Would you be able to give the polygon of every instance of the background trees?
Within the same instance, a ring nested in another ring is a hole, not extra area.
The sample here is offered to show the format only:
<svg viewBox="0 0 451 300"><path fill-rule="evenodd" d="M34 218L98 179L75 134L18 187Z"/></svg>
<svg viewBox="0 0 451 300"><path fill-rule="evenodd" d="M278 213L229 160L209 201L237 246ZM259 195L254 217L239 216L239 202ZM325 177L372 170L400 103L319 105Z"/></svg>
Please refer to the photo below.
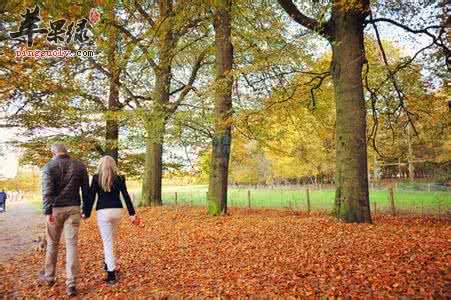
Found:
<svg viewBox="0 0 451 300"><path fill-rule="evenodd" d="M42 11L46 11L45 19L84 17L93 6L101 10L101 21L92 26L93 42L84 46L96 49L96 57L61 60L15 60L13 51L22 45L18 41L0 38L4 55L0 57L0 93L8 125L26 129L18 144L25 150L24 161L41 164L48 159L48 144L60 139L67 143L75 155L92 164L101 155L107 153L117 158L124 172L142 181L142 204L147 205L162 205L161 182L165 175L189 174L209 184L210 214L226 213L228 175L233 183L329 182L337 184L337 216L348 221L370 222L368 203L368 176L391 170L390 164L409 161L399 174L420 176L429 168L420 160L445 165L449 159L443 142L448 134L443 92L440 88L440 72L425 69L426 59L420 52L434 54L434 59L450 54L443 41L443 27L433 18L409 28L416 15L391 1L372 3L366 1L233 1L165 1L113 1L67 5L67 11L51 9L44 0ZM418 52L409 53L397 43L382 39L384 32L382 22L411 34L422 34L427 42ZM7 10L18 13L5 15L1 24L7 31L17 26L18 14L26 8L23 4ZM435 9L433 4L408 3L416 14L427 14ZM38 38L34 46L44 48L55 47ZM293 18L301 27L291 22Z"/></svg>
<svg viewBox="0 0 451 300"><path fill-rule="evenodd" d="M372 24L382 55L383 60L387 68L387 74L394 87L400 102L398 108L405 112L408 120L408 126L414 126L409 114L404 104L404 98L397 81L395 69L390 68L388 60L380 39L380 35L376 23L381 21L388 22L403 27L400 23L386 18L374 19L372 9L369 1L326 1L325 9L312 9L318 18L311 18L303 11L298 8L292 0L278 0L280 4L293 20L305 27L317 33L329 41L332 49L332 59L330 71L334 84L336 107L336 203L335 209L337 217L352 222L371 222L368 194L366 130L366 109L362 74L363 66L367 61L364 45L364 28L366 24ZM438 31L438 38L425 29L425 33L432 37L433 43L443 49L442 30ZM417 31L404 26L406 30L413 32ZM369 93L373 96L374 90L368 89Z"/></svg>

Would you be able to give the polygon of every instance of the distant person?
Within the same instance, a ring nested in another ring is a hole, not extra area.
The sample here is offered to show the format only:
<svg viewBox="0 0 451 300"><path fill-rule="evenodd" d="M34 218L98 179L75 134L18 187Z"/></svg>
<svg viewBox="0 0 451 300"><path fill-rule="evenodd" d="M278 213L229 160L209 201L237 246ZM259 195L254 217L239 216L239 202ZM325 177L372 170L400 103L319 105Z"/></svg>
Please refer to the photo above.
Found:
<svg viewBox="0 0 451 300"><path fill-rule="evenodd" d="M81 189L83 200L83 205L88 202L89 192L89 180L87 170L84 164L78 160L72 159L68 154L65 145L61 144L55 144L50 147L54 158L43 167L42 178L43 207L47 222L46 231L47 247L46 251L44 271L39 273L39 278L42 283L52 286L55 282L56 267L59 241L63 230L66 243L66 290L68 297L77 295L76 284L78 269L78 237L81 215L80 203L81 205L80 192Z"/></svg>
<svg viewBox="0 0 451 300"><path fill-rule="evenodd" d="M97 173L93 176L90 188L90 201L88 205L84 206L83 215L84 218L89 218L96 196L98 196L96 205L97 217L97 221L104 248L104 268L107 273L105 281L111 284L116 283L116 262L114 252L114 240L117 227L123 215L123 207L120 196L122 194L132 223L138 224L139 220L136 216L134 208L131 199L127 190L125 177L118 174L118 169L115 160L110 156L104 156L99 161Z"/></svg>
<svg viewBox="0 0 451 300"><path fill-rule="evenodd" d="M0 205L2 208L2 212L6 212L6 201L8 197L7 196L7 195L3 188L2 191L0 193Z"/></svg>

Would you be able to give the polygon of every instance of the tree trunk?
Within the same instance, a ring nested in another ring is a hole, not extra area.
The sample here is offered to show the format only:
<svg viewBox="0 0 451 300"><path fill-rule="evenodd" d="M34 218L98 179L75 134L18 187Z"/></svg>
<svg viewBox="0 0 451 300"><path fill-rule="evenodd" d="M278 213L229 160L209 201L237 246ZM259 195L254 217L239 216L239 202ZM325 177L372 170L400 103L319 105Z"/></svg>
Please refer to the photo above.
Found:
<svg viewBox="0 0 451 300"><path fill-rule="evenodd" d="M410 122L407 126L407 133L408 153L408 166L409 180L413 182L415 178L415 170L413 162L413 154L412 141L411 130L411 126Z"/></svg>
<svg viewBox="0 0 451 300"><path fill-rule="evenodd" d="M118 161L118 152L119 130L119 125L117 112L120 110L119 95L120 75L121 69L117 66L116 55L116 43L114 42L108 50L108 65L110 85L105 128L105 148L104 155L108 155L114 158L117 163ZM114 41L119 37L117 28L113 28L110 32L109 38Z"/></svg>
<svg viewBox="0 0 451 300"><path fill-rule="evenodd" d="M159 63L155 71L155 86L153 94L154 105L153 110L146 122L146 145L145 168L143 176L142 199L142 204L146 206L157 206L162 205L161 191L162 187L162 156L165 128L167 117L167 112L170 96L171 74L171 67L175 42L172 29L172 0L164 0L158 2L160 14L161 22L159 29L158 51L159 55Z"/></svg>
<svg viewBox="0 0 451 300"><path fill-rule="evenodd" d="M374 152L373 157L373 181L378 181L379 177L378 179L379 174L377 158L376 152Z"/></svg>
<svg viewBox="0 0 451 300"><path fill-rule="evenodd" d="M119 129L119 125L117 117L117 112L120 108L119 107L119 88L118 90L119 82L119 74L114 74L110 80L110 87L108 105L108 111L106 121L106 136L105 155L108 155L112 157L118 162L118 151Z"/></svg>
<svg viewBox="0 0 451 300"><path fill-rule="evenodd" d="M142 204L146 206L157 206L162 205L161 191L162 169L162 143L155 143L152 139L148 139L146 143L146 152L145 167L143 184L142 197Z"/></svg>
<svg viewBox="0 0 451 300"><path fill-rule="evenodd" d="M162 205L161 191L162 189L162 157L164 136L166 120L164 109L164 104L169 101L169 96L170 74L171 70L169 66L162 72L158 72L156 78L156 84L154 92L155 106L152 112L146 122L146 144L145 165L143 177L142 202L143 206L157 206Z"/></svg>
<svg viewBox="0 0 451 300"><path fill-rule="evenodd" d="M338 2L334 6L331 19L332 25L332 47L333 53L331 69L334 84L336 104L336 194L335 212L337 217L348 222L371 223L368 189L367 155L366 132L366 112L362 81L362 67L365 60L364 48L363 21L367 12L362 8L368 8L368 1L363 0L351 7L341 7Z"/></svg>
<svg viewBox="0 0 451 300"><path fill-rule="evenodd" d="M212 142L212 153L210 167L210 173L208 195L208 213L211 215L227 214L227 196L228 174L231 140L232 98L231 100L233 79L231 74L233 62L233 48L231 40L231 0L221 0L216 2L213 22L215 33L216 59L215 105L214 112L214 134Z"/></svg>

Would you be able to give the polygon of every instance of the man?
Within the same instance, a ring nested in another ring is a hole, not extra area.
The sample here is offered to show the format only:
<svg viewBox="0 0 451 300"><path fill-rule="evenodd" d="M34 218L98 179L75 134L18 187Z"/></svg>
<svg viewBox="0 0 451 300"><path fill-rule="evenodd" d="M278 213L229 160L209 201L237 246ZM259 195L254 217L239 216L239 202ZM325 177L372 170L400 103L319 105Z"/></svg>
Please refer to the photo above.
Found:
<svg viewBox="0 0 451 300"><path fill-rule="evenodd" d="M54 158L44 166L42 180L43 204L44 213L46 217L46 231L47 247L46 251L44 271L39 274L40 279L42 283L52 286L55 282L56 267L59 241L63 230L66 243L66 289L68 296L75 296L77 292L76 289L76 281L78 269L78 237L81 215L80 206L81 202L80 195L80 189L81 189L83 200L83 204L87 203L88 199L89 180L87 170L83 163L70 157L64 144L55 144L50 147Z"/></svg>
<svg viewBox="0 0 451 300"><path fill-rule="evenodd" d="M6 203L7 195L4 190L3 188L2 191L0 193L0 205L2 208L3 209L2 212L6 212Z"/></svg>

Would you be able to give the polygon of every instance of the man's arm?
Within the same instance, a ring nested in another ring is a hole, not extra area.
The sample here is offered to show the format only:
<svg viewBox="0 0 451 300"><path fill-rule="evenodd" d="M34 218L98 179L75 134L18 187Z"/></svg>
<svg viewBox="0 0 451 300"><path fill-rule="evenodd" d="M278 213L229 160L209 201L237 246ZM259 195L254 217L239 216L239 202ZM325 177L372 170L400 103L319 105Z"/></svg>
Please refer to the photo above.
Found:
<svg viewBox="0 0 451 300"><path fill-rule="evenodd" d="M81 183L82 201L83 201L82 206L82 210L84 211L86 206L89 205L90 200L89 195L89 178L87 170L85 166L86 165L82 165L81 174L82 178Z"/></svg>
<svg viewBox="0 0 451 300"><path fill-rule="evenodd" d="M42 176L42 188L43 202L43 206L44 214L46 215L50 215L52 214L52 210L55 199L56 193L56 188L55 183L51 176L49 168L47 164L43 169Z"/></svg>

